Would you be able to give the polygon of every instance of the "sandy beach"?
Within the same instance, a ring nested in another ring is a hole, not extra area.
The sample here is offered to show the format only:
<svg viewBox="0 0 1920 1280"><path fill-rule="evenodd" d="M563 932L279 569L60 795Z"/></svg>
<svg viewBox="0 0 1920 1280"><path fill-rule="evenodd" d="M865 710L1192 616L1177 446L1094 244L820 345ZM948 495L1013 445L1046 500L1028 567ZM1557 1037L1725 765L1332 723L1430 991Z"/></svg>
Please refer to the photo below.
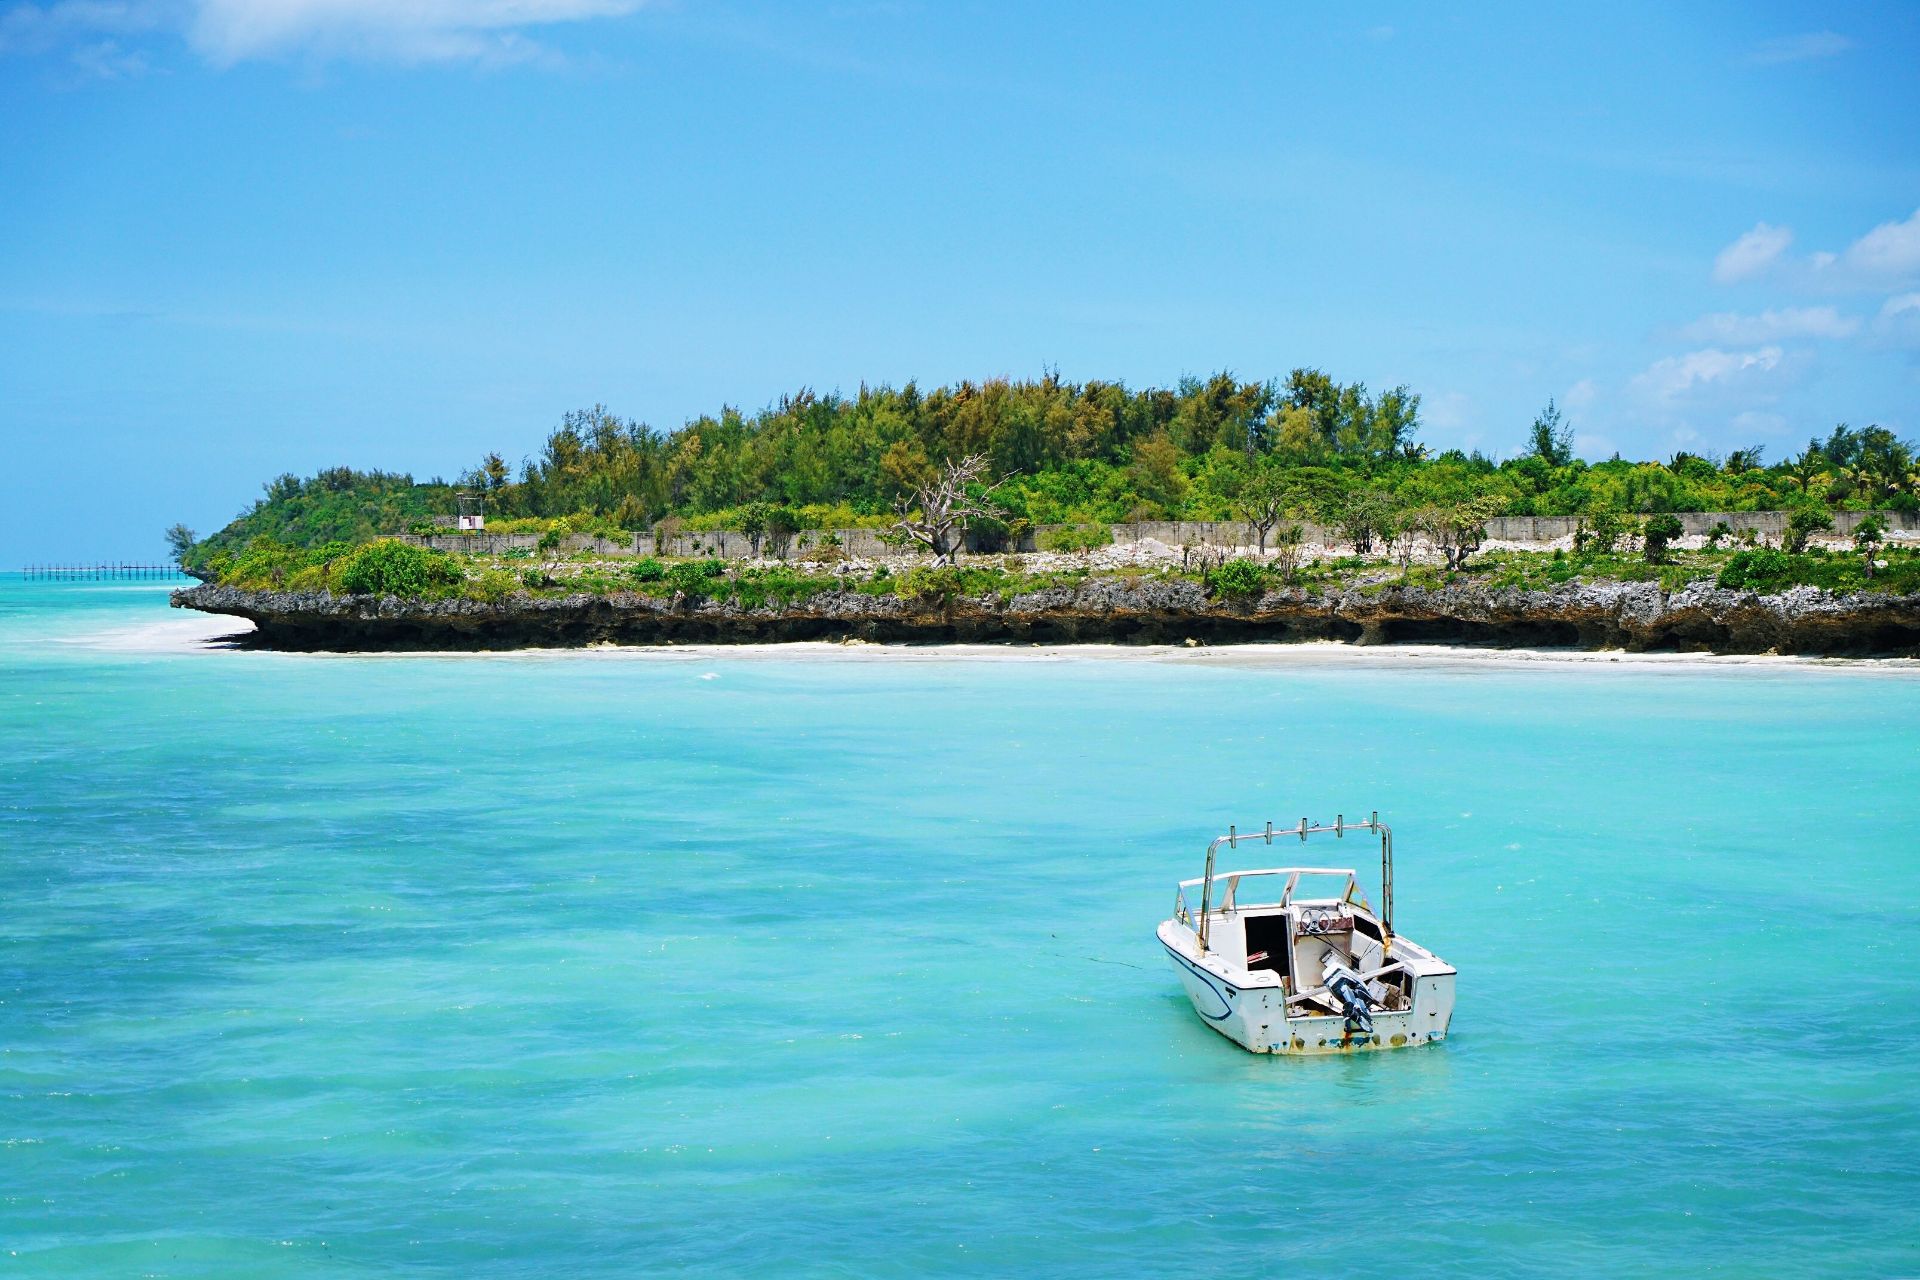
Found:
<svg viewBox="0 0 1920 1280"><path fill-rule="evenodd" d="M1247 669L1379 668L1390 669L1453 667L1478 669L1563 667L1688 671L1826 670L1920 677L1920 658L1830 658L1772 654L1748 655L1403 644L1363 646L1331 640L1234 645L1002 644L883 644L863 642L800 641L760 644L617 645L482 652L458 650L387 653L282 653L274 656L295 659L404 661L438 657L480 661L550 661L560 659L729 663L743 662L938 663L963 662L1144 662ZM108 652L181 655L227 652L254 628L246 620L188 613L135 627L123 627L60 638L59 643Z"/></svg>

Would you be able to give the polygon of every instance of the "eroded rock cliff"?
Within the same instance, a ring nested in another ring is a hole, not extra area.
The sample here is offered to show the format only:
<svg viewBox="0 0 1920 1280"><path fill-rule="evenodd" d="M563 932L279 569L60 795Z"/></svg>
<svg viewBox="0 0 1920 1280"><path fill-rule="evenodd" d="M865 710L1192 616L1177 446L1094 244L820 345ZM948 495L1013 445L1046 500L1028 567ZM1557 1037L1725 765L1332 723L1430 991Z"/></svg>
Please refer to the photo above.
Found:
<svg viewBox="0 0 1920 1280"><path fill-rule="evenodd" d="M1814 654L1920 654L1920 597L1862 593L1838 595L1808 587L1773 595L1721 590L1705 582L1670 592L1653 583L1570 584L1549 590L1491 589L1472 584L1432 588L1379 584L1323 593L1281 589L1247 601L1212 598L1193 580L1112 576L1020 595L913 599L848 590L829 591L794 604L747 607L723 600L665 599L635 594L515 595L499 600L418 601L394 597L244 590L208 585L175 591L173 606L250 619L258 628L248 643L274 649L355 651L567 647L599 643L746 642L855 638L877 641L1072 642L1215 642L1340 639L1364 643L1423 642Z"/></svg>

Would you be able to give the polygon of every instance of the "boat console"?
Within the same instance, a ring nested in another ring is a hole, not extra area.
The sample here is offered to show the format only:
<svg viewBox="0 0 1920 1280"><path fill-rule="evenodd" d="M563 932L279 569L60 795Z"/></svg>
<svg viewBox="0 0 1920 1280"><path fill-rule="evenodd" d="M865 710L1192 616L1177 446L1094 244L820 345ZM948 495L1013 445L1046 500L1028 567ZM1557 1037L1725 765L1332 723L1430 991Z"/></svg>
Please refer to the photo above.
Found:
<svg viewBox="0 0 1920 1280"><path fill-rule="evenodd" d="M1160 938L1203 1019L1246 1047L1269 1052L1302 1052L1400 1046L1443 1038L1451 1015L1454 970L1422 947L1395 934L1392 925L1392 835L1376 814L1364 823L1313 824L1241 834L1232 828L1208 847L1205 875L1179 884L1173 917L1161 925ZM1381 908L1376 914L1351 868L1285 867L1216 872L1216 850L1248 841L1331 834L1341 840L1351 831L1378 835L1381 843Z"/></svg>

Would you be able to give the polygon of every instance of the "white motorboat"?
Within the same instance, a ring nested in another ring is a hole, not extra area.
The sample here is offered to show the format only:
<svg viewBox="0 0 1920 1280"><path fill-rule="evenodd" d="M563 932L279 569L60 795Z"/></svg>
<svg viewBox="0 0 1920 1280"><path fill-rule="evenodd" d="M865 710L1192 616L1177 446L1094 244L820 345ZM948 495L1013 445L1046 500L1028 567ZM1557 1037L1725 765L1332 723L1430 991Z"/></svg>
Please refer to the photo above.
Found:
<svg viewBox="0 0 1920 1280"><path fill-rule="evenodd" d="M1374 814L1364 823L1309 824L1240 834L1234 829L1208 844L1204 877L1179 883L1173 916L1158 927L1158 936L1196 1011L1209 1026L1253 1052L1310 1055L1416 1046L1445 1039L1453 1012L1456 970L1432 952L1393 932L1392 832ZM1381 857L1381 911L1374 913L1352 869L1299 866L1221 872L1214 869L1218 848L1328 835L1339 841L1356 832L1379 836Z"/></svg>

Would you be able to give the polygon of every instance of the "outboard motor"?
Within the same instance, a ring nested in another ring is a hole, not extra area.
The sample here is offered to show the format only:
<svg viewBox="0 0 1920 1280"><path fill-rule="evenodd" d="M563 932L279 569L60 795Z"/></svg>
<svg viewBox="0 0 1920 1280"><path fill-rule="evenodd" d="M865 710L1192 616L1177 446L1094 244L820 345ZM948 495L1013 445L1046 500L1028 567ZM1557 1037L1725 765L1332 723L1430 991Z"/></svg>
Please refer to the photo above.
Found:
<svg viewBox="0 0 1920 1280"><path fill-rule="evenodd" d="M1338 952L1329 949L1323 958L1323 981L1345 1013L1345 1030L1349 1033L1372 1034L1373 1030L1368 994L1360 977L1341 960Z"/></svg>

